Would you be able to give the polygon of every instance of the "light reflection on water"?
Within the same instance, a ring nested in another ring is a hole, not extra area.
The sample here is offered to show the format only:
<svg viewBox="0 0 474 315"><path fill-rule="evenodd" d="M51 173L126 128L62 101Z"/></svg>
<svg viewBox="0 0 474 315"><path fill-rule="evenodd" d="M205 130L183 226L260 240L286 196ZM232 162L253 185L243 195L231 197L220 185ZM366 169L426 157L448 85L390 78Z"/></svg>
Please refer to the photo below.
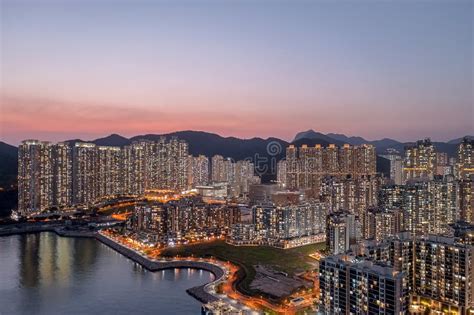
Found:
<svg viewBox="0 0 474 315"><path fill-rule="evenodd" d="M102 314L106 313L123 314L200 314L200 303L186 293L185 289L209 282L213 279L213 275L206 271L174 269L150 272L97 241L92 239L63 238L51 233L34 234L0 237L0 314Z"/></svg>

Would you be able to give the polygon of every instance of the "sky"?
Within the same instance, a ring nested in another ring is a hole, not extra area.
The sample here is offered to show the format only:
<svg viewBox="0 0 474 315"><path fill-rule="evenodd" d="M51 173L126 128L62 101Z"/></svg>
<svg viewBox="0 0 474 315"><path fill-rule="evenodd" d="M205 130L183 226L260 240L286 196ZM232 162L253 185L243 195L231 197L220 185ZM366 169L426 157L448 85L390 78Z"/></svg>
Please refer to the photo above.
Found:
<svg viewBox="0 0 474 315"><path fill-rule="evenodd" d="M191 1L58 1L1 0L0 140L14 145L28 138L55 141L77 138L88 140L114 133L129 136L150 133L165 133L180 130L200 130L244 138L275 136L290 141L297 132L312 129L325 133L331 132L364 137L371 140L389 137L405 142L427 137L443 141L474 133L474 1L466 0L374 1L273 1L269 0Z"/></svg>

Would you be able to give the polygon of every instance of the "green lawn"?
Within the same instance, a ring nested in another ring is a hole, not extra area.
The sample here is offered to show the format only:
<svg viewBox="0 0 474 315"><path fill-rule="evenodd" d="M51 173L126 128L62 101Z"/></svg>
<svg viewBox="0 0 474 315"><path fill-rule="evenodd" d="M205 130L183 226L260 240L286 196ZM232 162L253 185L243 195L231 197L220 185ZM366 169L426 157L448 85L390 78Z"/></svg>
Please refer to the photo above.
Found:
<svg viewBox="0 0 474 315"><path fill-rule="evenodd" d="M233 262L241 267L244 273L239 284L239 289L245 293L250 294L257 294L248 287L255 276L255 271L254 266L258 264L272 266L273 269L286 272L291 275L299 271L307 270L312 268L311 262L315 262L308 255L308 254L325 248L325 243L314 244L291 249L281 249L264 246L234 246L227 244L223 241L216 241L216 242L182 246L165 249L162 253L163 256L171 257L176 255L206 257L212 256L220 260Z"/></svg>

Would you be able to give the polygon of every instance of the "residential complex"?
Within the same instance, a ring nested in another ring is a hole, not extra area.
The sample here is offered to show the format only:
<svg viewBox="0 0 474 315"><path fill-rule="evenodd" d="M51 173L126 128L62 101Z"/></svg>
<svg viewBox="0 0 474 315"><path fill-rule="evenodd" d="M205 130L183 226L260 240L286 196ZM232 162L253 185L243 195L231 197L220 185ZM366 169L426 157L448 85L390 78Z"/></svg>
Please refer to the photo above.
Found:
<svg viewBox="0 0 474 315"><path fill-rule="evenodd" d="M321 186L321 181L324 176L338 176L347 177L348 175L354 178L362 176L370 176L376 174L376 160L375 147L369 145L351 146L347 144L341 147L331 144L325 148L318 144L311 148L306 145L297 148L291 144L286 151L286 176L280 173L280 180L286 179L285 187L291 190L296 189L311 189L318 191ZM280 167L284 164L279 164Z"/></svg>
<svg viewBox="0 0 474 315"><path fill-rule="evenodd" d="M254 164L248 160L244 160L236 162L229 158L225 158L219 155L214 155L211 160L211 181L215 183L227 183L229 190L229 196L233 197L246 196L249 192L250 185L260 183L260 178L255 175Z"/></svg>
<svg viewBox="0 0 474 315"><path fill-rule="evenodd" d="M462 179L470 179L474 174L474 157L473 153L474 145L474 140L472 139L464 138L460 144L458 150L458 155L456 167L456 172L458 177Z"/></svg>
<svg viewBox="0 0 474 315"><path fill-rule="evenodd" d="M417 141L416 143L405 148L405 156L403 164L403 178L404 182L412 180L428 180L432 179L436 171L436 162L437 158L435 148L430 139L426 139Z"/></svg>
<svg viewBox="0 0 474 315"><path fill-rule="evenodd" d="M19 146L18 161L19 210L23 214L35 214L43 211L95 206L98 202L125 196L133 201L121 232L128 238L158 248L221 239L234 246L271 246L284 249L325 242L326 250L319 266L318 308L325 314L420 314L428 312L450 312L454 314L467 314L474 311L474 226L474 201L472 163L472 140L465 139L460 143L455 158L438 151L429 138L405 147L404 157L392 148L384 156L391 162L389 179L377 172L375 148L371 145L334 145L297 148L291 144L286 150L286 158L277 162L276 182L262 183L255 173L255 164L249 160L236 161L220 155L210 157L189 155L188 143L175 139L167 140L163 138L156 142L141 140L122 147L100 146L93 143L52 143L28 139Z"/></svg>
<svg viewBox="0 0 474 315"><path fill-rule="evenodd" d="M29 140L23 141L19 148L18 160L19 164L18 184L19 188L19 201L18 208L21 213L33 213L43 211L53 207L64 208L81 205L89 206L102 199L122 195L139 195L150 189L169 189L184 190L189 188L188 181L188 148L185 142L174 139L167 142L163 138L159 142L145 141L135 142L123 148L108 146L98 146L92 143L77 142L72 144L64 143L53 144L48 142Z"/></svg>
<svg viewBox="0 0 474 315"><path fill-rule="evenodd" d="M336 255L323 259L320 264L319 289L320 287L320 310L325 314L406 314L408 309L408 297L406 285L406 273L397 271L392 267L381 264L377 264L370 261L359 261L355 258L342 255Z"/></svg>
<svg viewBox="0 0 474 315"><path fill-rule="evenodd" d="M232 225L240 222L240 211L237 206L223 203L210 203L206 202L199 196L194 196L179 197L175 200L163 201L144 200L138 203L134 206L133 213L127 222L128 228L137 234L139 239L164 246L170 244L200 240L222 236L228 233Z"/></svg>
<svg viewBox="0 0 474 315"><path fill-rule="evenodd" d="M326 204L312 200L307 201L283 204L271 203L256 205L252 207L252 218L251 222L236 224L232 229L232 233L229 235L228 242L235 245L249 245L256 244L269 245L286 248L324 241L325 237L325 226L324 222L327 212L327 208Z"/></svg>
<svg viewBox="0 0 474 315"><path fill-rule="evenodd" d="M466 243L464 238L434 235L414 236L407 231L384 239L379 242L363 242L352 253L360 261L368 261L389 266L396 272L402 272L406 289L405 299L410 298L410 313L418 314L428 310L435 313L466 314L474 310L474 288L473 284L474 278L474 245ZM474 231L473 226L469 227L470 234ZM328 256L329 260L334 259Z"/></svg>

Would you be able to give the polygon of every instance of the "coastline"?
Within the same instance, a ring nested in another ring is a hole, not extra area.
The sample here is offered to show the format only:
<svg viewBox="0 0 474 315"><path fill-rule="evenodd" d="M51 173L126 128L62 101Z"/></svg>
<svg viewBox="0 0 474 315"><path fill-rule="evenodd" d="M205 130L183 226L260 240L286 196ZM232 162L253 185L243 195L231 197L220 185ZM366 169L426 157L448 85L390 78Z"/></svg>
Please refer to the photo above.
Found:
<svg viewBox="0 0 474 315"><path fill-rule="evenodd" d="M220 300L219 298L207 292L206 287L220 282L225 276L225 270L215 264L203 261L180 260L162 261L153 261L130 249L99 233L96 233L95 238L102 243L118 252L127 258L139 264L148 270L153 272L166 269L183 268L188 268L201 269L210 272L215 276L215 280L211 282L198 286L187 289L186 292L199 301L204 304Z"/></svg>
<svg viewBox="0 0 474 315"><path fill-rule="evenodd" d="M207 292L206 287L217 284L225 278L226 273L224 269L216 264L211 263L204 261L178 260L162 261L154 261L123 245L96 231L89 231L67 230L63 228L63 225L55 224L45 224L43 225L27 225L6 230L0 230L0 237L35 233L50 232L62 237L89 238L93 238L124 256L148 270L154 272L166 269L185 268L201 269L209 272L213 274L215 278L212 282L206 283L202 285L190 288L186 290L189 295L204 304L220 300L220 298Z"/></svg>

